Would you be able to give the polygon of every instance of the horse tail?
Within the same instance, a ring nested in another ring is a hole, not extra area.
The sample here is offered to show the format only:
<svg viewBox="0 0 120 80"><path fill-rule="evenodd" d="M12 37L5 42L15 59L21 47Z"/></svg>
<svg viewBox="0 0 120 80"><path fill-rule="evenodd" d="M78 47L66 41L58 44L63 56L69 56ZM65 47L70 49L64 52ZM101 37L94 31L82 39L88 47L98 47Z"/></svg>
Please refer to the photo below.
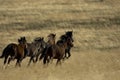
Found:
<svg viewBox="0 0 120 80"><path fill-rule="evenodd" d="M6 47L5 47L3 51L1 56L0 57L1 58L3 58L8 55L8 54L12 48L12 44L10 44Z"/></svg>
<svg viewBox="0 0 120 80"><path fill-rule="evenodd" d="M5 57L4 56L4 55L3 53L0 57L1 58Z"/></svg>
<svg viewBox="0 0 120 80"><path fill-rule="evenodd" d="M7 50L7 49L6 47L3 51L1 56L0 57L0 58L4 58L6 54Z"/></svg>

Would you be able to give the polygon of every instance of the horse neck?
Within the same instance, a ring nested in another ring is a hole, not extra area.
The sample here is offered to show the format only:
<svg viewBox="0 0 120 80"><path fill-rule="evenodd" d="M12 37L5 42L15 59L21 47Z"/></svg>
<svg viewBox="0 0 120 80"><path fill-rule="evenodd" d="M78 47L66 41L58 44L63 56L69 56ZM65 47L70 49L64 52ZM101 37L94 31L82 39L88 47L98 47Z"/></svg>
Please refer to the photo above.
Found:
<svg viewBox="0 0 120 80"><path fill-rule="evenodd" d="M55 39L49 39L48 42L48 44L53 45L55 44Z"/></svg>
<svg viewBox="0 0 120 80"><path fill-rule="evenodd" d="M26 48L26 44L18 44L18 46L22 48Z"/></svg>
<svg viewBox="0 0 120 80"><path fill-rule="evenodd" d="M67 47L67 42L59 43L59 40L58 43L55 45L62 46L65 50Z"/></svg>
<svg viewBox="0 0 120 80"><path fill-rule="evenodd" d="M65 50L67 47L67 42L65 42L63 43Z"/></svg>

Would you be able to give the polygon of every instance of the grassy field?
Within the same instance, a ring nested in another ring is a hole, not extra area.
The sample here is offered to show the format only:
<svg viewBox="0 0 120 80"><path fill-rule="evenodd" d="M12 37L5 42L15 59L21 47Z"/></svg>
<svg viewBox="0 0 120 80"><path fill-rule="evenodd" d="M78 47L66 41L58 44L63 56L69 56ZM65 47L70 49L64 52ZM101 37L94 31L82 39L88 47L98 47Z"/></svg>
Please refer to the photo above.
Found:
<svg viewBox="0 0 120 80"><path fill-rule="evenodd" d="M55 66L55 61L47 67L43 66L42 62L38 62L37 64L33 64L29 67L27 67L27 65L29 58L26 58L22 63L22 67L20 68L14 68L15 62L14 60L7 69L2 69L3 63L3 59L0 59L0 80L55 80L120 80L120 57L119 59L120 53L120 4L119 6L120 2L119 0L50 0L0 0L0 50L1 54L6 45L10 43L17 43L17 39L22 36L26 36L28 42L32 42L32 40L36 37L42 36L43 37L47 40L47 35L50 33L56 33L56 40L58 40L59 36L65 33L66 31L73 30L74 41L74 46L71 51L72 55L70 59L64 61L61 66Z"/></svg>

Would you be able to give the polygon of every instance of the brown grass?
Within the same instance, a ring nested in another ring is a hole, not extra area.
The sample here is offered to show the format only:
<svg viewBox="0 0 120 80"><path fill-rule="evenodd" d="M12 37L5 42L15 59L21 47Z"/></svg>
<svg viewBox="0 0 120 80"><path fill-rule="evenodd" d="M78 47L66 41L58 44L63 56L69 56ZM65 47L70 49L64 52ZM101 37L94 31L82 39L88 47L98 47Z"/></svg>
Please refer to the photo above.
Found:
<svg viewBox="0 0 120 80"><path fill-rule="evenodd" d="M74 31L73 36L74 34L74 45L75 45L71 52L72 54L71 58L63 62L61 66L55 66L55 61L47 67L43 66L42 62L38 62L37 64L33 64L29 67L27 67L28 60L29 58L23 60L21 68L14 68L15 62L14 60L7 69L2 69L3 63L3 59L0 60L0 80L120 80L119 73L120 75L120 60L119 56L120 50L120 14L119 16L120 10L119 12L120 8L119 6L120 2L119 0L102 0L104 1L98 0L50 0L52 1L46 0L6 0L4 1L0 1L0 53L4 49L7 44L12 43L12 42L17 43L17 39L22 36L26 36L28 42L32 42L32 41L35 37L44 36L46 41L48 39L46 38L49 33L56 33L57 37L56 39L58 40L59 36L65 33L65 31L72 30Z"/></svg>

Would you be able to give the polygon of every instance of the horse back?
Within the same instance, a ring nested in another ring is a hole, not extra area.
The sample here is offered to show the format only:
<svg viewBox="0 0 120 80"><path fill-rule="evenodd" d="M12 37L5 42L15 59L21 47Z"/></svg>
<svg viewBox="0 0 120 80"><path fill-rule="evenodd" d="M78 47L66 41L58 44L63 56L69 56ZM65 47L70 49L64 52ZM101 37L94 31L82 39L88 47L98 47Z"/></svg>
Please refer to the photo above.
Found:
<svg viewBox="0 0 120 80"><path fill-rule="evenodd" d="M53 56L55 59L62 58L65 53L65 49L61 46L57 45L55 45L53 46L52 47Z"/></svg>
<svg viewBox="0 0 120 80"><path fill-rule="evenodd" d="M0 57L2 58L6 56L10 56L8 55L13 56L15 55L15 52L13 52L17 49L17 45L14 43L10 43L12 44L8 44L4 49L1 56Z"/></svg>

